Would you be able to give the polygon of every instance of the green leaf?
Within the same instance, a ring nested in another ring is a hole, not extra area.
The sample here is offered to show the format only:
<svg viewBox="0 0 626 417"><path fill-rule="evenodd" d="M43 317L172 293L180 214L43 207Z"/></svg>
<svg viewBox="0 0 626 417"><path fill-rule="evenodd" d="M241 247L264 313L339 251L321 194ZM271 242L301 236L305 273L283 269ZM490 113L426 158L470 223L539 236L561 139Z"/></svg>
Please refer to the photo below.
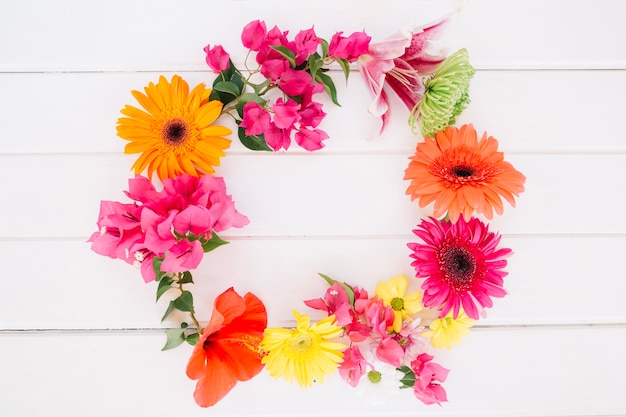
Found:
<svg viewBox="0 0 626 417"><path fill-rule="evenodd" d="M197 333L194 333L190 334L185 337L185 341L191 345L194 346L196 345L199 339L199 334Z"/></svg>
<svg viewBox="0 0 626 417"><path fill-rule="evenodd" d="M336 59L336 60L339 64L343 70L347 83L350 72L350 63L345 59Z"/></svg>
<svg viewBox="0 0 626 417"><path fill-rule="evenodd" d="M216 83L214 86L214 90L216 90L220 92L227 93L233 95L234 97L238 97L241 93L241 90L239 86L233 82L229 81L223 81Z"/></svg>
<svg viewBox="0 0 626 417"><path fill-rule="evenodd" d="M170 301L166 310L164 314L161 319L161 322L163 322L176 308L173 301Z"/></svg>
<svg viewBox="0 0 626 417"><path fill-rule="evenodd" d="M321 39L322 57L322 59L326 58L328 55L329 48L329 44L326 40L322 39Z"/></svg>
<svg viewBox="0 0 626 417"><path fill-rule="evenodd" d="M337 100L337 95L336 88L333 81L331 77L320 72L316 74L316 79L324 84L324 88L326 92L331 98L334 104L341 106Z"/></svg>
<svg viewBox="0 0 626 417"><path fill-rule="evenodd" d="M272 152L273 150L267 144L264 138L264 135L260 135L246 136L245 133L245 128L238 127L238 136L242 144L247 148L251 150L258 151L268 151Z"/></svg>
<svg viewBox="0 0 626 417"><path fill-rule="evenodd" d="M318 71L323 65L324 63L323 59L320 58L319 54L315 54L311 55L308 60L309 67L309 71L313 79L315 79Z"/></svg>
<svg viewBox="0 0 626 417"><path fill-rule="evenodd" d="M345 283L335 280L324 274L320 273L317 273L331 286L335 283L341 286L347 293L350 305L354 306L355 297L354 290L352 287Z"/></svg>
<svg viewBox="0 0 626 417"><path fill-rule="evenodd" d="M167 276L161 279L158 286L156 296L156 301L158 301L165 292L172 288L171 284L173 283L173 279L171 277Z"/></svg>
<svg viewBox="0 0 626 417"><path fill-rule="evenodd" d="M289 61L291 68L295 68L296 67L295 60L295 55L291 50L284 46L280 45L273 45L269 47L273 49L276 51Z"/></svg>
<svg viewBox="0 0 626 417"><path fill-rule="evenodd" d="M154 270L156 274L155 281L160 281L163 277L168 276L166 272L161 271L161 265L163 261L163 258L158 257L154 257L152 261L152 265Z"/></svg>
<svg viewBox="0 0 626 417"><path fill-rule="evenodd" d="M214 232L212 232L212 236L211 239L206 240L206 239L201 240L203 249L205 253L213 250L221 246L230 243L222 239Z"/></svg>
<svg viewBox="0 0 626 417"><path fill-rule="evenodd" d="M397 369L396 367L396 369L404 374L403 378L398 381L402 383L402 386L399 387L401 388L409 388L414 386L416 379L415 374L411 368L405 365Z"/></svg>
<svg viewBox="0 0 626 417"><path fill-rule="evenodd" d="M190 291L184 290L179 297L172 301L175 308L181 311L186 312L194 312L193 301L193 297Z"/></svg>
<svg viewBox="0 0 626 417"><path fill-rule="evenodd" d="M165 329L165 333L167 337L167 340L161 351L163 351L175 348L181 344L185 341L184 330L182 329Z"/></svg>
<svg viewBox="0 0 626 417"><path fill-rule="evenodd" d="M178 284L182 284L193 283L193 280L192 275L190 271L186 271L182 273L184 274L183 275L177 282Z"/></svg>

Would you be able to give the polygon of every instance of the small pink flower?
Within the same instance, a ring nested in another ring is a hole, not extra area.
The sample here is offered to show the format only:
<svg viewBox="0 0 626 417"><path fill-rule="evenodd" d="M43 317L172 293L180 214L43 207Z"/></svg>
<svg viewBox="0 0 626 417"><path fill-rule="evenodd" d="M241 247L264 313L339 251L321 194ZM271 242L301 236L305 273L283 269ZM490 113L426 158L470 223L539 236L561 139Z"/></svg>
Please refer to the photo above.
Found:
<svg viewBox="0 0 626 417"><path fill-rule="evenodd" d="M284 71L278 82L279 87L287 96L299 96L303 94L312 83L312 77L308 72L301 70L295 70L290 68Z"/></svg>
<svg viewBox="0 0 626 417"><path fill-rule="evenodd" d="M264 133L269 127L271 116L265 109L255 102L247 102L243 108L243 118L240 127L246 128L245 134L248 136L259 135Z"/></svg>
<svg viewBox="0 0 626 417"><path fill-rule="evenodd" d="M321 39L317 37L317 36L313 28L305 30L299 32L295 37L296 61L296 65L300 65L302 63L307 59L309 55L314 54L321 42Z"/></svg>
<svg viewBox="0 0 626 417"><path fill-rule="evenodd" d="M365 359L358 346L354 345L344 351L343 361L338 370L341 377L349 384L353 387L357 386L361 378L367 371L368 366L371 367L371 364Z"/></svg>
<svg viewBox="0 0 626 417"><path fill-rule="evenodd" d="M287 38L288 31L282 32L280 30L277 26L274 26L267 34L259 47L256 58L257 64L262 64L265 60L272 59L284 59L281 54L270 47L271 46L283 46L288 47L289 42Z"/></svg>
<svg viewBox="0 0 626 417"><path fill-rule="evenodd" d="M354 62L362 55L367 53L371 37L364 32L356 32L352 34L347 38L342 36L343 32L338 32L333 35L330 42L328 55L335 58L345 59L350 62Z"/></svg>
<svg viewBox="0 0 626 417"><path fill-rule="evenodd" d="M287 129L282 129L278 128L274 123L270 123L267 129L264 134L264 138L267 144L275 151L282 149L287 150L291 143L291 130Z"/></svg>
<svg viewBox="0 0 626 417"><path fill-rule="evenodd" d="M377 342L377 346L375 352L377 358L383 362L387 363L396 367L400 366L405 353L403 348L400 345L393 337L392 335L387 335Z"/></svg>
<svg viewBox="0 0 626 417"><path fill-rule="evenodd" d="M300 95L300 99L301 108L305 108L307 106L311 103L313 103L312 97L316 94L320 93L324 91L324 85L320 83L313 82L306 86L304 90Z"/></svg>
<svg viewBox="0 0 626 417"><path fill-rule="evenodd" d="M288 61L282 57L278 58L265 60L261 65L260 71L263 76L273 81L275 81L282 76L285 71L291 67Z"/></svg>
<svg viewBox="0 0 626 417"><path fill-rule="evenodd" d="M285 103L282 97L277 99L275 104L271 106L271 109L274 113L273 122L275 126L281 129L291 129L295 123L299 121L301 116L298 112L301 105L292 99L288 99Z"/></svg>
<svg viewBox="0 0 626 417"><path fill-rule="evenodd" d="M87 242L92 242L91 249L96 253L116 259L122 259L131 264L135 261L129 257L128 248L143 238L143 233L140 226L140 220L142 207L135 204L123 204L118 202L108 201L101 201L99 214L97 224L99 231L92 234Z"/></svg>
<svg viewBox="0 0 626 417"><path fill-rule="evenodd" d="M299 112L300 118L300 125L304 127L310 127L314 128L318 126L324 118L326 114L322 109L322 104L317 102L309 102L305 107L301 108Z"/></svg>
<svg viewBox="0 0 626 417"><path fill-rule="evenodd" d="M319 150L325 146L322 141L329 138L328 134L323 131L319 129L310 129L306 127L301 127L295 134L295 140L297 144L301 147L309 151Z"/></svg>
<svg viewBox="0 0 626 417"><path fill-rule="evenodd" d="M183 272L197 267L203 258L203 250L200 241L196 240L191 242L187 239L182 239L170 247L165 256L161 265L161 270L167 272Z"/></svg>
<svg viewBox="0 0 626 417"><path fill-rule="evenodd" d="M244 28L241 37L242 42L243 46L253 51L258 51L260 47L263 43L265 39L267 33L266 28L264 21L255 20L247 24Z"/></svg>
<svg viewBox="0 0 626 417"><path fill-rule="evenodd" d="M305 305L318 310L326 311L329 316L334 314L338 325L343 326L352 323L353 319L351 312L351 304L350 306L348 295L345 289L337 283L333 283L325 292L324 298L313 299L304 301Z"/></svg>
<svg viewBox="0 0 626 417"><path fill-rule="evenodd" d="M206 54L206 62L213 71L217 74L229 67L229 54L223 49L221 45L215 45L212 49L209 44L203 49Z"/></svg>
<svg viewBox="0 0 626 417"><path fill-rule="evenodd" d="M415 374L414 395L426 405L436 404L440 404L447 401L447 395L444 389L439 383L446 381L449 371L438 364L431 362L434 357L424 353L411 362L411 368Z"/></svg>

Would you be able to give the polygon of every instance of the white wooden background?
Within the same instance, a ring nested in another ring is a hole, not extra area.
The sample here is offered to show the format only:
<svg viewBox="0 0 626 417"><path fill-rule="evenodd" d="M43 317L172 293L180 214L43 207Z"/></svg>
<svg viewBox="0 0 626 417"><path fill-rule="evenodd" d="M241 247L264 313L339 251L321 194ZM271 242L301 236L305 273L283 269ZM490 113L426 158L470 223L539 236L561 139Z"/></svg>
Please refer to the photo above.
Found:
<svg viewBox="0 0 626 417"><path fill-rule="evenodd" d="M173 1L0 0L0 184L0 250L3 274L0 296L0 415L5 416L488 416L626 416L625 219L626 140L623 121L626 110L626 3L622 0L468 0L448 35L450 48L467 47L477 71L471 90L472 103L459 122L471 122L498 138L507 159L527 176L527 191L490 226L504 235L503 244L514 249L505 286L511 295L498 301L460 347L437 353L437 359L452 370L445 385L450 402L442 406L424 406L407 391L380 406L371 406L338 377L307 390L271 379L265 372L251 382L240 384L213 409L199 409L192 399L194 384L184 374L190 346L160 353L164 338L159 320L168 301L154 302L155 285L145 285L137 271L123 263L93 254L85 241L94 230L100 199L122 200L133 157L121 153L125 142L115 136L115 122L124 104L133 102L129 92L158 79L158 75L178 73L192 84L214 80L201 52L206 43L221 43L236 58L245 56L238 37L244 24L258 18L294 33L314 24L318 35L328 38L336 31L365 30L379 41L402 26L431 21L454 6L451 1L271 0ZM289 325L291 307L306 311L300 300L320 296L326 287L316 272L373 288L376 281L401 273L412 275L406 242L414 240L410 231L425 214L404 195L403 171L417 140L405 125L406 110L395 100L393 125L383 137L373 140L375 124L366 111L370 96L357 73L346 88L340 72L334 73L342 108L328 106L323 128L331 135L324 150L312 155L295 149L279 154L251 153L235 141L219 169L239 209L252 220L248 227L225 234L233 243L208 255L195 276L200 283L193 288L202 320L208 320L214 296L230 286L257 294L267 303L270 325Z"/></svg>

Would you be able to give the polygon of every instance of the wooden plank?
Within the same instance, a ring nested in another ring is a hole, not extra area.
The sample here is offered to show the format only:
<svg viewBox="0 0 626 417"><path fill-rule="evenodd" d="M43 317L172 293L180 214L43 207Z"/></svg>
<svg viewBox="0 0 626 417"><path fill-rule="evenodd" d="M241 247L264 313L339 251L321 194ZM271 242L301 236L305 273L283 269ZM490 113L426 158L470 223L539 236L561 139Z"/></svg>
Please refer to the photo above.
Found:
<svg viewBox="0 0 626 417"><path fill-rule="evenodd" d="M0 241L0 252L11 261L4 266L5 280L3 301L0 305L0 329L144 328L176 326L185 316L176 316L161 325L160 319L167 306L168 295L155 305L156 283L144 284L138 271L124 262L103 257L89 251L89 245L80 241L28 241ZM370 239L235 239L228 245L206 255L199 268L193 272L196 284L190 287L194 294L198 318L208 323L215 297L230 286L243 293L251 290L265 302L272 325L291 325L293 308L312 313L301 301L322 296L328 285L316 274L321 273L373 291L377 282L404 273L410 278L411 290L417 290L422 282L411 278L414 274L406 242L418 241L408 236L404 238ZM626 314L621 307L626 281L614 273L621 269L621 255L626 244L626 238L518 237L505 236L501 246L513 248L515 254L510 257L505 287L509 293L507 297L495 300L495 306L487 311L487 319L479 321L479 325L521 325L626 323Z"/></svg>
<svg viewBox="0 0 626 417"><path fill-rule="evenodd" d="M214 408L207 410L197 407L192 398L194 383L186 378L184 371L191 348L186 346L167 352L159 352L164 337L159 334L140 332L119 333L115 332L0 334L4 354L0 358L0 370L12 377L0 380L0 411L4 415L27 417L81 416L95 414L102 416L203 416L209 414L219 416L380 416L498 416L502 417L533 416L616 416L626 414L626 398L621 394L626 383L625 363L622 349L625 331L624 327L590 327L584 328L508 329L474 331L462 344L451 351L436 352L436 360L451 371L445 385L449 401L441 407L422 405L408 390L389 396L384 390L365 398L335 375L306 391L283 381L275 381L264 371L253 380L240 384ZM382 404L373 404L369 399L388 399Z"/></svg>
<svg viewBox="0 0 626 417"><path fill-rule="evenodd" d="M331 0L298 3L298 13L282 12L294 8L289 0L245 1L225 1L215 4L197 0L174 5L166 0L143 0L130 3L119 0L94 5L77 0L42 2L30 1L10 2L0 20L0 38L12 40L0 45L0 71L47 71L192 70L205 69L201 49L208 43L221 44L236 57L244 57L240 39L241 28L252 19L265 19L270 27L275 24L293 33L314 25L319 34L328 38L338 30L349 32L365 29L378 41L401 28L429 22L454 9L457 1L437 2L433 1L396 0L382 7L375 3L364 4L354 0L337 3ZM450 37L450 46L466 46L474 57L477 66L483 68L626 68L626 53L621 46L626 37L626 30L621 23L625 4L620 0L562 2L557 0L531 0L514 4L497 0L467 2Z"/></svg>
<svg viewBox="0 0 626 417"><path fill-rule="evenodd" d="M472 82L471 91L472 102L457 123L473 123L480 132L486 130L500 140L500 149L505 152L626 152L626 145L619 134L622 117L622 99L626 94L625 71L599 71L591 75L585 71L479 71ZM146 84L159 78L156 73L52 73L48 74L0 74L0 88L13 116L4 120L3 131L7 140L0 141L0 153L61 153L122 152L125 142L116 136L115 125L124 104L136 104L130 94L131 89L142 90ZM331 136L322 152L367 152L412 151L420 137L413 135L407 125L408 111L397 99L392 98L392 120L387 131L377 139L378 121L366 111L371 98L359 74L354 73L346 87L342 73L332 72L342 108L334 106L324 95L319 95L328 114L320 127ZM192 85L203 82L210 84L215 76L208 71L179 73ZM577 87L590 83L590 76L599 79L610 88L588 88L583 99ZM249 153L232 134L233 143L228 153ZM234 130L236 126L227 116L219 121ZM290 153L299 150L295 144Z"/></svg>
<svg viewBox="0 0 626 417"><path fill-rule="evenodd" d="M250 218L251 223L243 229L229 232L233 236L295 236L407 235L421 218L431 214L429 207L421 209L404 194L407 183L401 179L409 156L400 154L360 155L328 154L296 155L258 154L229 155L217 173L225 178L229 193L233 195L239 210ZM94 229L100 200L123 200L133 157L120 155L44 156L0 156L0 177L8 178L27 169L35 175L23 175L19 181L8 181L3 189L5 201L12 202L3 206L0 227L0 237L88 237ZM517 208L506 207L503 217L495 218L491 223L494 230L509 234L618 234L626 232L626 220L620 217L598 216L598 211L622 206L621 179L626 177L626 154L597 154L569 155L550 154L528 155L516 154L506 158L527 176L527 191L519 198Z"/></svg>

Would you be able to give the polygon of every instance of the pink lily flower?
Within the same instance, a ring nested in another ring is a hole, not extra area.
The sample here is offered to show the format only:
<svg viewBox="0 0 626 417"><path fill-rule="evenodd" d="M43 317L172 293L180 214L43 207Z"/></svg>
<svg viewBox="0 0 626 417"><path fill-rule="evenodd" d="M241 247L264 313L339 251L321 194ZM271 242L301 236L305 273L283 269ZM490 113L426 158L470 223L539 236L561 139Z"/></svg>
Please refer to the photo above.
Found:
<svg viewBox="0 0 626 417"><path fill-rule="evenodd" d="M417 27L410 31L400 31L384 41L370 43L368 53L360 57L358 61L360 70L374 98L368 109L371 114L381 118L382 124L379 134L385 129L389 119L390 111L388 94L386 86L390 87L410 110L422 99L424 93L423 76L432 73L441 62L447 57L443 51L430 52L431 41L436 40L440 35L449 18L447 17L435 23Z"/></svg>

